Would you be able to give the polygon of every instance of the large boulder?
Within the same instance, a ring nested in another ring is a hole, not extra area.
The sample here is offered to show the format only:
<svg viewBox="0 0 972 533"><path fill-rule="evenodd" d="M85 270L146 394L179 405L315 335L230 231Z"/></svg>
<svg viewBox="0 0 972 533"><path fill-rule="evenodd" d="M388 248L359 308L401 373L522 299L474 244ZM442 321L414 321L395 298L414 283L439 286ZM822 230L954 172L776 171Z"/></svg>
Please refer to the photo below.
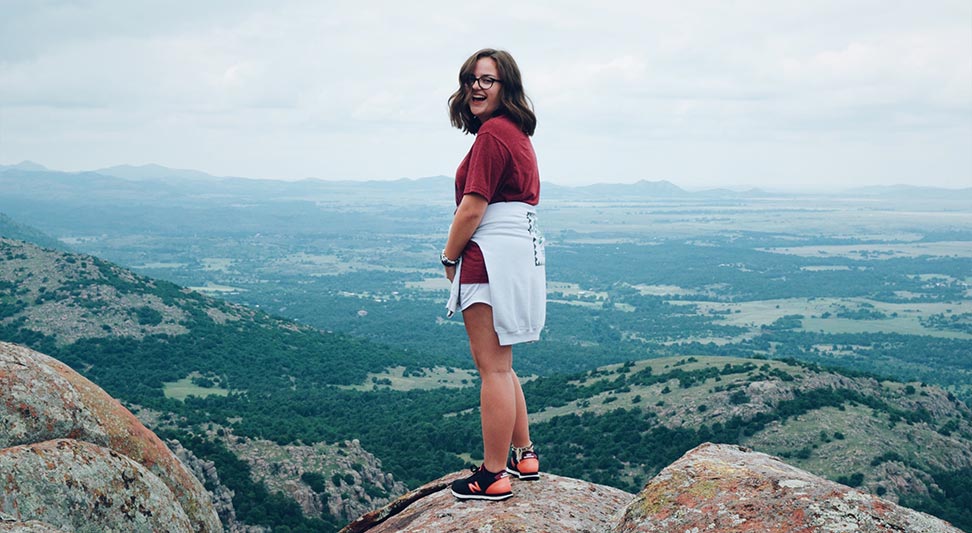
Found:
<svg viewBox="0 0 972 533"><path fill-rule="evenodd" d="M383 508L365 515L345 527L340 533L393 533L417 533L488 532L499 533L555 531L561 533L605 531L610 528L612 516L634 496L619 489L545 473L539 482L513 481L514 497L501 502L471 501L458 501L448 489L450 483L458 478L468 476L469 471L448 475L407 494Z"/></svg>
<svg viewBox="0 0 972 533"><path fill-rule="evenodd" d="M83 450L98 457L123 456L140 465L146 475L155 476L171 494L190 526L187 531L204 532L223 531L207 491L155 434L146 428L125 408L101 389L59 361L21 346L0 342L0 452L8 456L26 449L61 450ZM9 461L0 467L0 512L24 522L36 519L56 527L74 528L73 526L30 514L21 502L35 494L22 489L25 481L10 482L13 465ZM95 487L104 471L77 472L79 486ZM42 490L53 498L58 492L74 488L52 482ZM93 446L81 445L64 448L64 440L83 442ZM29 483L42 483L44 478L41 471ZM174 522L166 526L168 531L180 531ZM164 494L153 494L148 497L164 499ZM82 461L87 455L81 454L76 457ZM107 461L119 468L118 461ZM143 502L137 499L132 504L137 506ZM96 454L92 448L103 448Z"/></svg>
<svg viewBox="0 0 972 533"><path fill-rule="evenodd" d="M921 533L962 533L958 529L939 519L895 504L877 497L819 477L783 463L780 459L735 445L718 445L706 443L690 451L652 478L641 493L628 504L613 533L670 533L692 531L719 533L749 531L767 533L826 533L835 532L883 533L898 532Z"/></svg>
<svg viewBox="0 0 972 533"><path fill-rule="evenodd" d="M193 531L188 518L172 493L158 477L136 462L111 450L82 441L67 439L57 439L34 444L10 447L0 450L0 486L4 486L4 499L0 506L6 512L60 526L78 532Z"/></svg>
<svg viewBox="0 0 972 533"><path fill-rule="evenodd" d="M717 533L962 533L947 522L819 477L786 464L779 459L735 445L705 444L692 450L657 474L637 497L617 489L544 473L540 482L514 482L515 497L502 502L458 501L448 491L450 482L469 473L453 473L409 493L389 505L365 515L346 526L340 533L440 532L523 533L541 532L684 533L694 532Z"/></svg>

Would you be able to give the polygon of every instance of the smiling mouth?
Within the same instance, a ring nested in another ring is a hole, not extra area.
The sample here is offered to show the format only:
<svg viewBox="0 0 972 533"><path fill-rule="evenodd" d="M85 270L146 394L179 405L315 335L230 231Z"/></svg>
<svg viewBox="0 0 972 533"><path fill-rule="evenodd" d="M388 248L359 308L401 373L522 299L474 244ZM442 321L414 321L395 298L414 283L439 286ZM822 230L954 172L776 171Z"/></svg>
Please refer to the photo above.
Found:
<svg viewBox="0 0 972 533"><path fill-rule="evenodd" d="M477 102L485 102L487 98L486 96L482 95L472 95L471 100Z"/></svg>

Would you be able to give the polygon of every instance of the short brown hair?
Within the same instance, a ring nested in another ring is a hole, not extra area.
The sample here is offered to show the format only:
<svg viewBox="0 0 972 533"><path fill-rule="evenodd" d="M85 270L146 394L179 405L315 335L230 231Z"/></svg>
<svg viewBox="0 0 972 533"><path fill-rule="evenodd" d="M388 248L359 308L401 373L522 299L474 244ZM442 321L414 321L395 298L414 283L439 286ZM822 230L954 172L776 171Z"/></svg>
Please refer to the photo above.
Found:
<svg viewBox="0 0 972 533"><path fill-rule="evenodd" d="M452 125L468 133L477 133L482 123L471 111L468 104L470 89L466 84L467 80L474 76L476 61L487 56L495 60L501 81L500 106L496 114L504 114L528 136L533 136L536 126L536 118L531 101L525 94L519 69L513 57L506 51L487 48L475 53L466 60L459 72L459 89L451 95L448 101Z"/></svg>

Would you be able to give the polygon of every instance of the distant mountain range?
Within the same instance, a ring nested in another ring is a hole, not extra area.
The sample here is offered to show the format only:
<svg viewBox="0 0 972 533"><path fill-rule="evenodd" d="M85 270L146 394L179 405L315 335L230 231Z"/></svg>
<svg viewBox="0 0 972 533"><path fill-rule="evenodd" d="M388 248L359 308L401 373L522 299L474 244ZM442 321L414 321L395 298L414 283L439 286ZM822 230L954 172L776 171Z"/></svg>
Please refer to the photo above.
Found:
<svg viewBox="0 0 972 533"><path fill-rule="evenodd" d="M270 190L291 193L337 191L382 191L391 193L406 191L412 194L439 194L451 185L452 178L445 176L358 181L350 180L325 180L313 178L291 181L261 179L238 177L222 177L191 169L174 169L155 164L137 165L121 165L80 172L60 172L31 161L24 161L14 165L0 165L0 174L12 171L64 175L94 179L95 175L118 178L129 181L164 182L171 184L178 182L195 182L210 184L232 185L232 189ZM607 199L708 198L734 198L799 195L804 193L769 192L756 188L740 191L722 188L688 191L666 180L640 180L634 183L599 183L581 186L566 186L544 181L543 186L544 197L552 199ZM896 198L972 198L972 187L957 189L903 185L861 187L816 194L844 194Z"/></svg>
<svg viewBox="0 0 972 533"><path fill-rule="evenodd" d="M925 198L930 199L941 198L943 194L953 194L963 197L969 196L972 192L972 188L954 189L946 189L934 187L903 185L892 185L890 186L873 186L848 189L846 192L851 194L863 196L888 197L896 197Z"/></svg>
<svg viewBox="0 0 972 533"><path fill-rule="evenodd" d="M39 164L28 160L26 160L14 165L0 165L0 171L9 170L41 171L50 171L50 169Z"/></svg>
<svg viewBox="0 0 972 533"><path fill-rule="evenodd" d="M542 188L542 193L546 198L567 199L574 197L587 198L656 198L689 197L694 195L668 181L653 181L641 180L632 184L614 183L605 183L574 187L563 186L551 183L543 183Z"/></svg>
<svg viewBox="0 0 972 533"><path fill-rule="evenodd" d="M204 172L185 169L174 169L153 164L139 166L125 165L115 166L94 170L95 173L133 180L160 180L177 178L180 179L188 179L209 180L218 178Z"/></svg>

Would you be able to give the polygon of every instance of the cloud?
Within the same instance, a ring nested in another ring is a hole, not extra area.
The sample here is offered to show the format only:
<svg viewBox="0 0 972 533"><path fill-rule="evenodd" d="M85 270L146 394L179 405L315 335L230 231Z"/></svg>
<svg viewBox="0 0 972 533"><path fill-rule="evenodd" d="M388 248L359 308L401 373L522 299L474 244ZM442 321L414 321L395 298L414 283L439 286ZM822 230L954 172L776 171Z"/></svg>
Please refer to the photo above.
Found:
<svg viewBox="0 0 972 533"><path fill-rule="evenodd" d="M27 158L67 169L153 162L221 174L368 178L451 173L471 139L449 128L445 101L455 88L457 68L470 53L484 46L507 48L517 58L540 119L536 143L555 181L579 183L597 178L621 181L664 175L677 183L686 181L741 182L754 174L743 155L763 154L759 166L786 168L816 167L815 174L833 173L841 162L864 171L855 179L892 182L918 179L921 160L953 177L941 183L972 185L972 164L959 147L972 139L972 5L953 0L891 3L875 1L605 2L539 1L483 7L477 4L285 0L273 3L220 0L199 3L92 1L67 2L9 2L0 25L0 160L11 163ZM848 150L839 143L865 143L876 148ZM883 151L916 163L896 164ZM369 154L371 149L390 154L386 159ZM819 163L828 152L834 164Z"/></svg>

